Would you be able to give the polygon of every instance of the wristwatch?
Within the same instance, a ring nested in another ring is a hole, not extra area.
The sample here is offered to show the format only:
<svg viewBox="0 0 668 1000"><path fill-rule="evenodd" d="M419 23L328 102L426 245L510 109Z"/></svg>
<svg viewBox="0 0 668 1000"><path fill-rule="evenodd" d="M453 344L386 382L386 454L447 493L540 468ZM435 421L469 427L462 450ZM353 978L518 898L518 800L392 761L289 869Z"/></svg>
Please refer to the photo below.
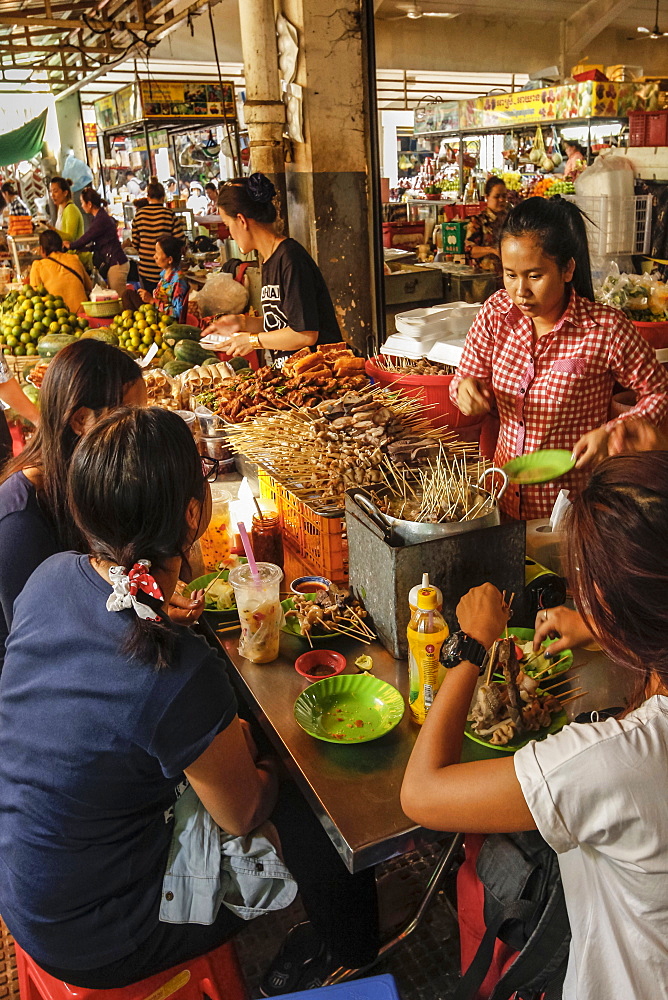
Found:
<svg viewBox="0 0 668 1000"><path fill-rule="evenodd" d="M250 346L252 350L261 350L260 339L259 334L255 333L251 333L249 336L249 340Z"/></svg>
<svg viewBox="0 0 668 1000"><path fill-rule="evenodd" d="M471 662L479 667L479 673L483 674L483 665L487 655L487 649L461 629L451 635L444 643L441 649L440 661L448 670L463 661Z"/></svg>

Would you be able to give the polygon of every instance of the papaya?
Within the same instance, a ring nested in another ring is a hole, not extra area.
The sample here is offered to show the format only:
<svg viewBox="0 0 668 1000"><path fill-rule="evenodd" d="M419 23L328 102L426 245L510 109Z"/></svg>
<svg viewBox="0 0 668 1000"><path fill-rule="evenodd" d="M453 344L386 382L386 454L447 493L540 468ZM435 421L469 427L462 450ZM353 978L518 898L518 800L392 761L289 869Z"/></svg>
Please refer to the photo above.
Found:
<svg viewBox="0 0 668 1000"><path fill-rule="evenodd" d="M39 340L37 347L37 352L40 357L45 358L49 358L53 357L63 348L77 342L76 336L64 334L47 334Z"/></svg>
<svg viewBox="0 0 668 1000"><path fill-rule="evenodd" d="M206 351L197 343L191 340L179 340L174 347L174 352L176 360L188 363L192 367L203 364L208 359L218 360L215 354Z"/></svg>
<svg viewBox="0 0 668 1000"><path fill-rule="evenodd" d="M174 378L190 370L192 366L188 363L176 360L163 363L162 367L164 372L171 377Z"/></svg>
<svg viewBox="0 0 668 1000"><path fill-rule="evenodd" d="M202 332L199 328L184 324L174 323L164 328L162 335L163 343L171 347L182 340L189 340L195 342L199 342Z"/></svg>

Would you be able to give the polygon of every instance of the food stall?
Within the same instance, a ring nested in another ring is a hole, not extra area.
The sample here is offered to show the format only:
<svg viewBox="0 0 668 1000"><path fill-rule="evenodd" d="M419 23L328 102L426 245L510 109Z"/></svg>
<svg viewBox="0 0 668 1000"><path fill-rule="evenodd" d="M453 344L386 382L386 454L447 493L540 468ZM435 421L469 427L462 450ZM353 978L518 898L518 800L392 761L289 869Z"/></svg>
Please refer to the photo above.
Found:
<svg viewBox="0 0 668 1000"><path fill-rule="evenodd" d="M206 176L215 167L214 176L218 175L220 150L223 143L241 171L240 139L233 82L214 84L168 81L139 80L95 102L97 137L105 196L117 187L117 175L134 166L146 182L152 175L164 179L170 176L176 180L177 202L181 182ZM213 131L220 132L218 139L213 137Z"/></svg>

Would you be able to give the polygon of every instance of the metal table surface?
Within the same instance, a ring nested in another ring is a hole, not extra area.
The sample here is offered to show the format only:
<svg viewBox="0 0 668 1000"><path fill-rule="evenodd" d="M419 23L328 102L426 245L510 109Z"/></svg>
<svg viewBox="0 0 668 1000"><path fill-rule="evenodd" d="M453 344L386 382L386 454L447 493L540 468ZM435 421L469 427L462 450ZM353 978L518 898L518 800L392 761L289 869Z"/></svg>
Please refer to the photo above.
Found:
<svg viewBox="0 0 668 1000"><path fill-rule="evenodd" d="M271 664L253 664L238 654L238 633L217 637L230 664L233 681L317 815L350 871L355 872L413 849L420 839L440 837L415 825L401 810L399 796L402 778L419 729L411 720L408 709L396 729L376 741L350 745L329 744L310 737L297 725L292 711L295 700L309 683L294 670L294 658L305 650L299 642L282 635L280 657ZM582 695L565 706L570 720L583 711L623 704L623 698L634 682L630 673L614 666L601 652L577 651L571 676L578 678L572 688L585 687ZM397 687L407 701L408 677L406 661L393 659L379 644L365 645L351 641L339 647L348 659L347 673L355 673L354 659L364 651L374 658L374 675ZM496 754L464 738L462 760L470 760Z"/></svg>

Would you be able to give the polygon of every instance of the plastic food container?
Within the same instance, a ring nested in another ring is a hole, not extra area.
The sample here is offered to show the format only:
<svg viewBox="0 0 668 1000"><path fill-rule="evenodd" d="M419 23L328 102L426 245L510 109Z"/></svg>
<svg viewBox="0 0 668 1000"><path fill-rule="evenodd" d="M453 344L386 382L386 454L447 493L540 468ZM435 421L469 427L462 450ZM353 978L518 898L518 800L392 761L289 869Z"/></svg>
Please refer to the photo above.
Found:
<svg viewBox="0 0 668 1000"><path fill-rule="evenodd" d="M242 632L239 648L240 654L255 663L267 663L277 659L279 652L280 629L283 622L283 610L281 606L279 588L284 575L279 567L269 563L258 562L257 567L260 579L254 580L249 565L245 564L232 568L228 578L234 589Z"/></svg>

